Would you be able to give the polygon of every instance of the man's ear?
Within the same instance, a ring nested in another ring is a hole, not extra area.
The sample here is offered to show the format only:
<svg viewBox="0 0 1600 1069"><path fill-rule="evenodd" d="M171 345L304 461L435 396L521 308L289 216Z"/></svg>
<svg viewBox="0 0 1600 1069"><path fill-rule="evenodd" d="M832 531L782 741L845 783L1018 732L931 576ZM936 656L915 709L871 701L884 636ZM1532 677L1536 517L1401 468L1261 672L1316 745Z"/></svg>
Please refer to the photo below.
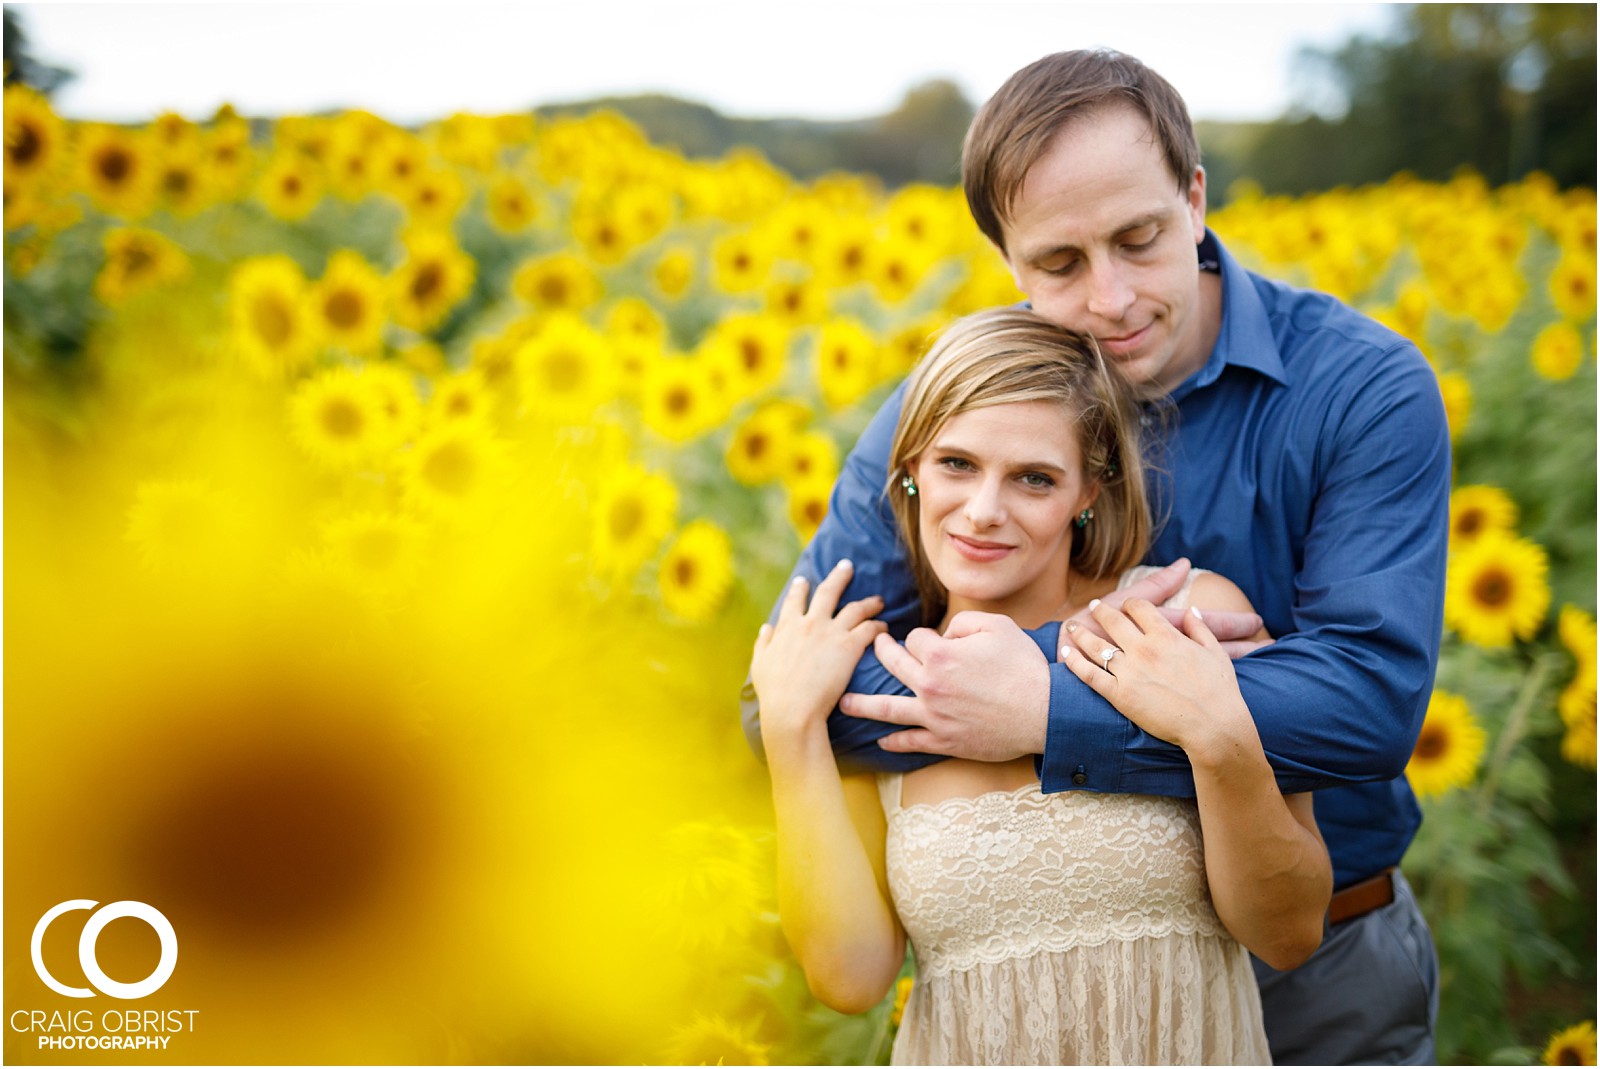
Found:
<svg viewBox="0 0 1600 1069"><path fill-rule="evenodd" d="M1204 240L1206 203L1206 172L1202 166L1197 165L1191 177L1187 192L1187 200L1195 242L1197 245Z"/></svg>

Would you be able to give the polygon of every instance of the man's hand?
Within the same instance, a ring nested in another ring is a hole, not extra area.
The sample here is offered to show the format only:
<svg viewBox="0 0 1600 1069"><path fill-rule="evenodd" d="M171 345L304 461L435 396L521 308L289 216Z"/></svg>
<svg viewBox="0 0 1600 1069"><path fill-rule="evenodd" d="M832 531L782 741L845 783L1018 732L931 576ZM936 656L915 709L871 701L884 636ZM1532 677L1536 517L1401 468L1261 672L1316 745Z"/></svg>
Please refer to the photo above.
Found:
<svg viewBox="0 0 1600 1069"><path fill-rule="evenodd" d="M1049 669L1037 646L1008 616L970 611L955 614L944 636L925 628L912 631L903 647L884 634L876 637L874 648L882 664L913 691L915 696L845 694L840 707L848 715L908 726L879 741L885 750L939 754L981 761L1004 761L1044 752L1048 717Z"/></svg>
<svg viewBox="0 0 1600 1069"><path fill-rule="evenodd" d="M1178 592L1191 570L1191 563L1184 557L1124 588L1107 594L1101 601L1112 608L1122 608L1127 601L1137 598L1148 601L1175 627L1182 629L1184 625L1184 610L1161 607L1163 603ZM1231 660L1271 643L1272 639L1259 640L1254 638L1262 629L1263 623L1259 615L1252 612L1213 611L1203 613L1203 621ZM1088 630L1091 634L1103 639L1109 638L1087 608L1063 622Z"/></svg>

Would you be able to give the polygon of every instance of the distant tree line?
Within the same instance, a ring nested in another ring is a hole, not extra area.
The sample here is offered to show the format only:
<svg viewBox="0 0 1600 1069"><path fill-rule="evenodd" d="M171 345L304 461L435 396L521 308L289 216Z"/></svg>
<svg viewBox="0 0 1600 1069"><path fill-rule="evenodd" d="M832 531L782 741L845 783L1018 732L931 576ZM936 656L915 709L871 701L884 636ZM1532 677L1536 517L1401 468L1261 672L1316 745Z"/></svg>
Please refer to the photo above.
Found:
<svg viewBox="0 0 1600 1069"><path fill-rule="evenodd" d="M1286 117L1266 123L1197 123L1214 202L1221 201L1234 180L1248 177L1269 193L1297 194L1339 186L1379 182L1402 170L1427 179L1444 179L1464 165L1474 168L1495 185L1540 169L1565 186L1596 185L1596 7L1592 4L1444 4L1397 6L1393 33L1357 36L1334 49L1303 49L1298 60L1299 99ZM891 113L855 121L730 118L705 105L659 95L596 99L542 107L537 112L547 117L612 108L638 124L652 140L695 157L717 157L737 146L752 146L789 173L809 179L834 170L875 174L890 189L912 182L957 183L961 143L975 109L958 86L942 78L912 88ZM73 75L33 59L12 8L5 8L6 82L22 81L48 93Z"/></svg>

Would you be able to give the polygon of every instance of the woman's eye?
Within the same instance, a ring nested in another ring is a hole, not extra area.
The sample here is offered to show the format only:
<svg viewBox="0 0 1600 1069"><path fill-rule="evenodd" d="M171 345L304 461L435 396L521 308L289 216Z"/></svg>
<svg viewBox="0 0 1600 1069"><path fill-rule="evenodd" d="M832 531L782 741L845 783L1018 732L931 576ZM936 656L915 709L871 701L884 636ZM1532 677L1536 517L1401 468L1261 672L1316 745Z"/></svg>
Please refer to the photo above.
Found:
<svg viewBox="0 0 1600 1069"><path fill-rule="evenodd" d="M1055 481L1048 476L1038 473L1026 473L1021 477L1025 484L1033 488L1040 489L1046 489L1055 485Z"/></svg>
<svg viewBox="0 0 1600 1069"><path fill-rule="evenodd" d="M955 457L945 457L940 460L940 465L948 470L962 472L974 470L972 463L965 458Z"/></svg>

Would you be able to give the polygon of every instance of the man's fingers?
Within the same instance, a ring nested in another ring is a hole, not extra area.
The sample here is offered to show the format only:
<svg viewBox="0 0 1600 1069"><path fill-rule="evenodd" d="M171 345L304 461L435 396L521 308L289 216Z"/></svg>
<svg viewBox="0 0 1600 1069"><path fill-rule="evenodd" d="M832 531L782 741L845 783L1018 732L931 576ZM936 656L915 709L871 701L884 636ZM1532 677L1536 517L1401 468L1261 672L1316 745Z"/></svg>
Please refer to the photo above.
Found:
<svg viewBox="0 0 1600 1069"><path fill-rule="evenodd" d="M894 676L915 692L922 690L922 662L912 651L896 642L885 633L874 639L874 650L883 666Z"/></svg>
<svg viewBox="0 0 1600 1069"><path fill-rule="evenodd" d="M1014 623L1011 618L1002 615L972 610L968 610L957 613L953 616L943 635L944 639L954 639L984 631L997 629L996 627Z"/></svg>
<svg viewBox="0 0 1600 1069"><path fill-rule="evenodd" d="M847 693L841 700L840 707L848 716L904 725L919 725L925 721L925 711L920 700L914 697L899 695L882 695Z"/></svg>
<svg viewBox="0 0 1600 1069"><path fill-rule="evenodd" d="M935 650L945 643L946 639L937 632L929 628L920 627L910 631L905 640L905 648L920 662L926 662Z"/></svg>
<svg viewBox="0 0 1600 1069"><path fill-rule="evenodd" d="M831 618L838 607L838 601L853 575L853 563L848 559L841 559L818 585L811 602L811 613Z"/></svg>
<svg viewBox="0 0 1600 1069"><path fill-rule="evenodd" d="M1244 612L1213 610L1204 610L1203 620L1218 640L1224 643L1241 640L1253 640L1263 626L1262 618L1254 612Z"/></svg>
<svg viewBox="0 0 1600 1069"><path fill-rule="evenodd" d="M871 645L878 635L888 633L887 623L877 620L864 620L851 628L850 634L861 642L863 651L867 645Z"/></svg>
<svg viewBox="0 0 1600 1069"><path fill-rule="evenodd" d="M1130 598L1140 597L1158 605L1175 595L1182 586L1192 568L1188 558L1180 558L1170 564L1120 590L1107 595L1106 601L1118 606Z"/></svg>
<svg viewBox="0 0 1600 1069"><path fill-rule="evenodd" d="M1139 628L1145 634L1159 633L1181 627L1182 613L1178 614L1178 620L1174 620L1166 613L1156 606L1145 600L1135 598L1124 603L1122 610Z"/></svg>
<svg viewBox="0 0 1600 1069"><path fill-rule="evenodd" d="M773 629L770 624L763 623L758 630L753 649L755 654L761 652L766 646L770 644Z"/></svg>
<svg viewBox="0 0 1600 1069"><path fill-rule="evenodd" d="M949 753L948 748L944 746L930 730L918 728L909 728L884 736L878 740L878 745L886 751L936 754Z"/></svg>
<svg viewBox="0 0 1600 1069"><path fill-rule="evenodd" d="M1237 640L1223 641L1218 644L1231 659L1236 660L1255 650L1260 649L1272 644L1274 640L1270 638L1262 640Z"/></svg>

